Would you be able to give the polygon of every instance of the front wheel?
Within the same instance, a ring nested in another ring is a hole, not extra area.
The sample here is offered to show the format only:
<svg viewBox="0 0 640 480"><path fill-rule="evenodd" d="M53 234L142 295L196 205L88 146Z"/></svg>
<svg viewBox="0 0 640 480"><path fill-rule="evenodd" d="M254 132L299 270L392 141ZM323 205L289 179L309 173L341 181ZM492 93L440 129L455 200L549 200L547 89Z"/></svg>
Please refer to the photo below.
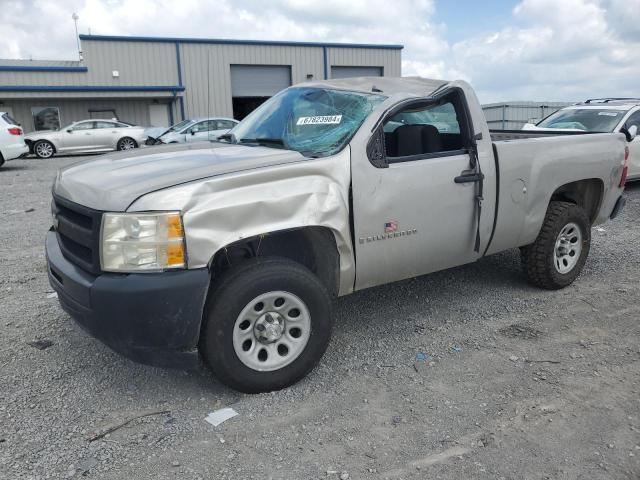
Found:
<svg viewBox="0 0 640 480"><path fill-rule="evenodd" d="M136 142L131 138L127 137L123 137L125 138L120 139L117 144L117 150L121 151L126 150L130 150L136 148L137 146Z"/></svg>
<svg viewBox="0 0 640 480"><path fill-rule="evenodd" d="M200 342L200 349L207 363L217 378L230 387L246 393L255 393L280 389L293 384L311 371L321 358L329 342L332 326L332 302L326 288L314 274L302 265L284 258L273 257L252 259L225 273L211 290L205 311L203 331Z"/></svg>
<svg viewBox="0 0 640 480"><path fill-rule="evenodd" d="M54 146L48 141L44 140L40 140L35 143L33 150L37 157L42 159L46 159L52 157L55 152Z"/></svg>
<svg viewBox="0 0 640 480"><path fill-rule="evenodd" d="M523 267L530 282L537 286L547 289L559 289L570 285L582 271L589 252L591 239L590 234L591 225L585 211L579 206L566 202L552 201L549 206L540 232L535 242L521 249Z"/></svg>

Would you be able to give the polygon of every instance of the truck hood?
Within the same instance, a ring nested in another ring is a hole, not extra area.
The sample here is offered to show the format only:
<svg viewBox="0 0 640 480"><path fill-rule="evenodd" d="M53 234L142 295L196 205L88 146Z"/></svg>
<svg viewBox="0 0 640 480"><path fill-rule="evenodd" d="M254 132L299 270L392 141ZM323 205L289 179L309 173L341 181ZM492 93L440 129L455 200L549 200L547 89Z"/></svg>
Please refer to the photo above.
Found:
<svg viewBox="0 0 640 480"><path fill-rule="evenodd" d="M305 160L304 156L294 151L263 147L204 142L190 145L172 145L144 148L130 152L123 152L105 155L98 158L74 164L59 171L53 189L55 194L73 202L91 208L104 211L125 211L136 199L145 194L180 184L220 175L252 169L296 162Z"/></svg>

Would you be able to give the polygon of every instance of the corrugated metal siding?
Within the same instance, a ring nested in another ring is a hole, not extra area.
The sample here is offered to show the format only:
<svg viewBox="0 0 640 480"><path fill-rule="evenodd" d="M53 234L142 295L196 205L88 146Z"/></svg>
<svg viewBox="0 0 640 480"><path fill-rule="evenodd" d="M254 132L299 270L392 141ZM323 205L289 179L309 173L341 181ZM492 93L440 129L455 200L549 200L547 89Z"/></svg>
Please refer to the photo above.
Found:
<svg viewBox="0 0 640 480"><path fill-rule="evenodd" d="M250 45L181 44L180 48L183 68L183 83L187 88L185 92L185 103L187 116L203 116L208 114L226 116L233 116L230 65L234 64L245 65L249 64L260 65L291 65L291 83L296 84L307 80L307 74L313 75L313 79L322 79L324 74L322 47L259 46ZM209 102L207 102L207 83L209 83ZM206 71L209 64L209 72Z"/></svg>
<svg viewBox="0 0 640 480"><path fill-rule="evenodd" d="M178 85L176 53L175 43L151 43L96 41L85 41L81 44L84 51L85 63L88 68L87 77L87 85ZM113 78L112 73L115 69L120 73L119 78Z"/></svg>
<svg viewBox="0 0 640 480"><path fill-rule="evenodd" d="M61 126L80 120L92 118L89 109L115 109L117 117L121 120L144 126L149 125L149 105L153 102L149 99L142 100L124 99L76 100L46 99L34 99L32 100L19 100L5 101L4 106L11 108L15 119L22 125L26 132L30 132L34 130L31 107L55 107L59 108Z"/></svg>
<svg viewBox="0 0 640 480"><path fill-rule="evenodd" d="M335 79L359 77L374 76L383 76L383 67L359 66L335 66L335 65L331 67L331 78Z"/></svg>
<svg viewBox="0 0 640 480"><path fill-rule="evenodd" d="M401 50L388 49L360 48L328 48L329 72L332 66L360 66L383 67L383 75L388 76L397 77L401 76Z"/></svg>
<svg viewBox="0 0 640 480"><path fill-rule="evenodd" d="M325 50L322 46L183 43L179 46L182 69L182 83L186 88L184 93L185 113L186 117L201 116L206 114L228 116L233 115L230 70L230 65L276 65L291 66L291 84L324 79L324 58ZM84 39L81 44L88 72L0 72L0 85L47 86L78 86L89 85L112 86L173 86L179 84L175 42L132 41L101 41ZM382 67L385 76L401 76L401 49L326 47L328 63L327 70L331 72L331 66L355 66ZM122 102L124 98L166 98L172 95L168 92L0 92L0 100L15 102L11 99L71 98L104 99L118 97ZM174 105L174 121L182 120L178 99ZM112 78L113 69L119 72L119 78Z"/></svg>
<svg viewBox="0 0 640 480"><path fill-rule="evenodd" d="M534 119L539 120L560 109L571 104L568 102L546 102L524 101L512 102L485 104L482 107L490 129L497 129L516 130L521 129L523 125Z"/></svg>

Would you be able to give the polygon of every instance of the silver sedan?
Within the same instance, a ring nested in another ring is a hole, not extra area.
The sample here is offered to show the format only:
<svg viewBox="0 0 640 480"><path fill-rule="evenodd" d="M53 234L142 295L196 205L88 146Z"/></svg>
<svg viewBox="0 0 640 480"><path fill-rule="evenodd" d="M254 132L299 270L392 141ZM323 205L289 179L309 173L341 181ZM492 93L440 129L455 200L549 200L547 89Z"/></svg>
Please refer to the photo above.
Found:
<svg viewBox="0 0 640 480"><path fill-rule="evenodd" d="M135 148L144 143L146 138L143 128L114 120L99 120L84 120L73 123L59 130L51 131L38 131L25 135L25 142L29 145L30 151L40 158L49 158L56 153L97 152L116 150L129 150Z"/></svg>

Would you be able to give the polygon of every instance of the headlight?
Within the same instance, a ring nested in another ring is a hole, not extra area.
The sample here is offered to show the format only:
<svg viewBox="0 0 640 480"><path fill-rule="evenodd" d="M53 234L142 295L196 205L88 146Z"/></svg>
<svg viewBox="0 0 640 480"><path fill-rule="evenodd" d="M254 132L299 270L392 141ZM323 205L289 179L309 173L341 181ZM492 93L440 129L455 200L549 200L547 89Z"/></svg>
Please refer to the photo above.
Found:
<svg viewBox="0 0 640 480"><path fill-rule="evenodd" d="M155 272L169 269L186 268L186 255L182 220L179 212L157 212L155 213L104 213L102 222L100 251L101 257L101 267L103 271L118 272Z"/></svg>

